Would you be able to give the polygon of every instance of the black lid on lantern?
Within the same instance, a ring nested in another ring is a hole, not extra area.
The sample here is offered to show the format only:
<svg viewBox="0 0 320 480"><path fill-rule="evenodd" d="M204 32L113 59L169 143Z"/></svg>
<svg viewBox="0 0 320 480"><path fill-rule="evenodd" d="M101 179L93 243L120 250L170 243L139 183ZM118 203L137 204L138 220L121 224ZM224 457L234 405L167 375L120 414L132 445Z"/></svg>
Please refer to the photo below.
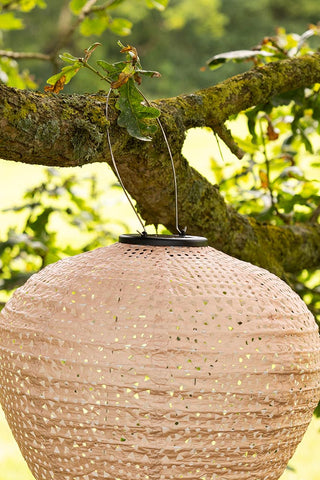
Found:
<svg viewBox="0 0 320 480"><path fill-rule="evenodd" d="M119 243L138 245L157 246L177 246L196 247L200 247L207 246L208 242L207 238L198 236L184 235L161 235L153 234L155 235L143 234L123 234L119 236Z"/></svg>

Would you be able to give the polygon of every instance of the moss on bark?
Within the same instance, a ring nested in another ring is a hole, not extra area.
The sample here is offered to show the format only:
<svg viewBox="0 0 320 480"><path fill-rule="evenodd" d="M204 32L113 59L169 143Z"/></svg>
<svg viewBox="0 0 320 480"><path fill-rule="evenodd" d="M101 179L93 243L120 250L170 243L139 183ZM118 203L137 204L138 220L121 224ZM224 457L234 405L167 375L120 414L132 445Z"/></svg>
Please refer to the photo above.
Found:
<svg viewBox="0 0 320 480"><path fill-rule="evenodd" d="M320 53L315 55L288 60L253 69L210 88L186 95L154 102L162 111L161 117L173 154L178 178L179 192L180 227L188 226L188 233L207 236L211 245L230 254L269 269L280 276L306 268L314 268L320 264L320 225L281 227L260 224L252 219L239 215L232 207L225 204L217 186L211 184L191 167L180 154L187 128L202 126L210 126L228 143L233 151L240 156L241 152L224 127L224 123L230 116L252 106L268 102L274 95L320 82ZM99 92L95 95L56 95L22 91L0 85L0 156L4 159L29 163L58 166L75 166L95 162L107 162L112 166L106 135L105 103L106 99L104 92ZM174 191L170 161L160 131L156 134L152 142L140 142L128 136L125 130L118 127L116 121L118 113L111 102L109 110L111 138L120 173L129 192L136 200L140 211L147 223L163 223L170 231L175 231L174 202Z"/></svg>

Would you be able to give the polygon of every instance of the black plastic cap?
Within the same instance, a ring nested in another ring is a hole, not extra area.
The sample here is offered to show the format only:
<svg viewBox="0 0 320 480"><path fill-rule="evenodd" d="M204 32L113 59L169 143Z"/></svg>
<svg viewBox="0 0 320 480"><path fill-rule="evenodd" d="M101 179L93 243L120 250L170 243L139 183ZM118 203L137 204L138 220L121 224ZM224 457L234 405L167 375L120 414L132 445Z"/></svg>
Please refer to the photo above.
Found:
<svg viewBox="0 0 320 480"><path fill-rule="evenodd" d="M161 246L179 246L196 247L200 247L207 246L208 242L207 238L198 236L182 235L152 235L130 234L122 234L119 238L120 243L136 245Z"/></svg>

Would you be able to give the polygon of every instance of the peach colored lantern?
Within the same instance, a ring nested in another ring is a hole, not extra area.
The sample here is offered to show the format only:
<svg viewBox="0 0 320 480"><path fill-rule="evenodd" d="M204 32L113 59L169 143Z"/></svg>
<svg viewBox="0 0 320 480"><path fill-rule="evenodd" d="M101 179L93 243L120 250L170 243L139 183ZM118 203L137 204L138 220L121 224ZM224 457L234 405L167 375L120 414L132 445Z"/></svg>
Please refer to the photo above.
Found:
<svg viewBox="0 0 320 480"><path fill-rule="evenodd" d="M179 479L206 480L265 480L278 479L305 432L320 393L320 345L317 327L307 307L288 286L269 272L233 258L205 245L202 237L156 237L122 236L119 243L57 262L35 275L14 294L0 316L0 399L14 435L36 479L52 480L175 480Z"/></svg>

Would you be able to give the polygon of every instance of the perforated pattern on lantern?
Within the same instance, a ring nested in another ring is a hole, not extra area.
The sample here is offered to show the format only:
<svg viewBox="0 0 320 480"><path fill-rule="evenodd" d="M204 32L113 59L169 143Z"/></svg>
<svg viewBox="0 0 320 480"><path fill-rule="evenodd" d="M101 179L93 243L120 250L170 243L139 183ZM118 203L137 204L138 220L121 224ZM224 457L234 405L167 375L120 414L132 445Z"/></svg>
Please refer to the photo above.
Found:
<svg viewBox="0 0 320 480"><path fill-rule="evenodd" d="M116 244L52 264L33 277L17 291L2 313L0 323L0 399L16 439L36 479L46 480L141 479L263 480L278 479L305 431L319 395L320 344L316 325L305 305L289 287L272 274L207 247L200 248L135 246Z"/></svg>

